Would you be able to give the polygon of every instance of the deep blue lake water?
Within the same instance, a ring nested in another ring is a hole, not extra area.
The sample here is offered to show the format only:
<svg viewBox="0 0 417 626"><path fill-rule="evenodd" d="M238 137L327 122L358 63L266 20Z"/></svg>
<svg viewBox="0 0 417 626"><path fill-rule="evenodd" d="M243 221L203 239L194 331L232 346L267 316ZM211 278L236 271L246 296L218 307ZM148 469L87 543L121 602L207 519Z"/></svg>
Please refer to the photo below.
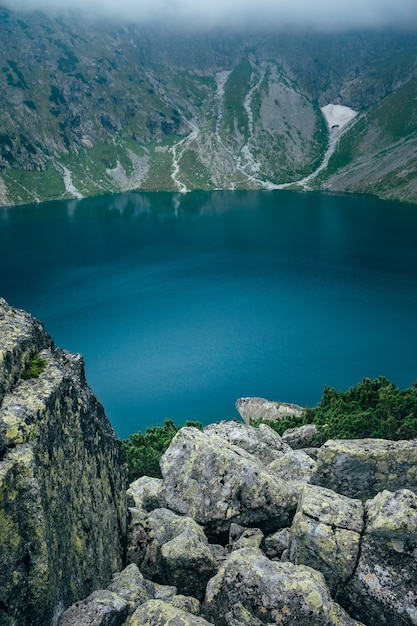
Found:
<svg viewBox="0 0 417 626"><path fill-rule="evenodd" d="M319 401L324 384L344 389L367 377L386 376L402 388L417 380L417 207L365 197L278 192L195 192L187 194L151 193L130 194L0 209L0 295L12 305L23 308L40 318L58 346L84 354L88 382L103 404L116 432L123 437L171 417L179 424L189 419L205 422L238 417L234 404L240 396L258 396L312 406Z"/></svg>

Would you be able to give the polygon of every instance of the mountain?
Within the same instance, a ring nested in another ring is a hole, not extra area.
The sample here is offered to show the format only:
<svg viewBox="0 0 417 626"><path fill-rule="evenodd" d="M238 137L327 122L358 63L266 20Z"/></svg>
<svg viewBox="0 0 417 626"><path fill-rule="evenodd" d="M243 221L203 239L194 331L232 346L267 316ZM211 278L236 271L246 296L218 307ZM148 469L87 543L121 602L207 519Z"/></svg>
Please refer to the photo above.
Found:
<svg viewBox="0 0 417 626"><path fill-rule="evenodd" d="M414 32L377 32L315 33L266 31L208 30L192 31L160 25L127 23L33 12L17 12L0 7L0 206L129 190L254 189L284 186L377 194L381 197L417 202L416 152L417 140L417 41ZM343 129L329 129L321 108L331 103L351 108L358 114Z"/></svg>

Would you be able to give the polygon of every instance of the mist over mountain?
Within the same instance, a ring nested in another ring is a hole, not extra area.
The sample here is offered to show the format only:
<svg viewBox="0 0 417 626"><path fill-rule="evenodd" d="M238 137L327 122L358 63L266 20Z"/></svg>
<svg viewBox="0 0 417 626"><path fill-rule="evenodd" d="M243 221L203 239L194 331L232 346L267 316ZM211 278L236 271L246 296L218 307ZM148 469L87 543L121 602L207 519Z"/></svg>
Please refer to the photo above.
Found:
<svg viewBox="0 0 417 626"><path fill-rule="evenodd" d="M313 9L304 2L270 4L265 0L257 4L259 21L248 22L256 7L253 2L226 5L199 5L198 11L185 0L175 4L175 20L171 3L138 3L135 12L127 0L117 3L119 19L114 19L115 2L88 3L88 17L75 0L69 13L61 2L20 0L0 7L0 203L5 205L49 199L75 197L135 189L184 191L194 189L242 189L286 187L374 193L381 196L417 202L416 161L417 123L417 31L399 27L415 23L415 2L367 2L334 7L322 1ZM336 124L332 130L321 109L330 104L345 107L356 114L343 128ZM381 28L391 20L391 29Z"/></svg>

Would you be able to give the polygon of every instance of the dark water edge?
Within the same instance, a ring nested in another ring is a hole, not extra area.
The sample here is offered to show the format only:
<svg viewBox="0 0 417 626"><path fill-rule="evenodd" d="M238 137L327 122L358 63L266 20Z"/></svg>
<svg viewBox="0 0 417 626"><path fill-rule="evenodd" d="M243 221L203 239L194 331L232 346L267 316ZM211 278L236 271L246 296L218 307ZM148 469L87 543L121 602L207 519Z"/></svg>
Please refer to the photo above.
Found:
<svg viewBox="0 0 417 626"><path fill-rule="evenodd" d="M253 395L311 406L319 401L324 384L344 389L367 376L386 375L402 388L417 380L415 324L417 309L417 207L370 197L276 191L220 192L164 193L135 193L0 209L0 295L15 306L26 309L41 319L58 346L84 354L88 381L103 404L116 431L122 437L170 417L180 424L189 418L206 422L237 417L234 404L237 397Z"/></svg>

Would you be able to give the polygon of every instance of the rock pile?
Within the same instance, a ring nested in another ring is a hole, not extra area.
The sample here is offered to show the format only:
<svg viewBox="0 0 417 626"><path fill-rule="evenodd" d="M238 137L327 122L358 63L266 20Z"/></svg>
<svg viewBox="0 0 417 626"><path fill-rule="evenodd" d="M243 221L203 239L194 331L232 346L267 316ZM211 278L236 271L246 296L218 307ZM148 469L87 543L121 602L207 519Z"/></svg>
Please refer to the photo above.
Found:
<svg viewBox="0 0 417 626"><path fill-rule="evenodd" d="M162 479L143 477L132 483L128 491L130 508L127 547L127 568L117 575L107 590L96 593L63 614L58 626L123 626L270 626L274 624L310 626L409 626L417 624L417 503L415 473L417 465L417 441L393 442L378 440L350 441L329 441L317 451L294 450L266 425L256 428L233 422L223 422L203 429L184 428L179 431L161 460ZM388 491L390 479L396 487Z"/></svg>

